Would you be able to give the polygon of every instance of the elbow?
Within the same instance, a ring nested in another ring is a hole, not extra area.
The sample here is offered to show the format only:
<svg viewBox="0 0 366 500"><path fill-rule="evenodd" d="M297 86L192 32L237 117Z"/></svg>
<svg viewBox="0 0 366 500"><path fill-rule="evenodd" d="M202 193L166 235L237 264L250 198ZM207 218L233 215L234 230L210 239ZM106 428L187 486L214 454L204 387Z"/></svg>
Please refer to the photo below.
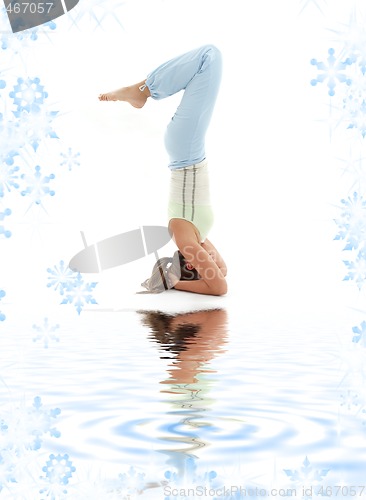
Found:
<svg viewBox="0 0 366 500"><path fill-rule="evenodd" d="M210 287L210 291L212 295L218 296L222 296L226 294L227 294L228 289L226 280L224 279L216 283L211 285Z"/></svg>

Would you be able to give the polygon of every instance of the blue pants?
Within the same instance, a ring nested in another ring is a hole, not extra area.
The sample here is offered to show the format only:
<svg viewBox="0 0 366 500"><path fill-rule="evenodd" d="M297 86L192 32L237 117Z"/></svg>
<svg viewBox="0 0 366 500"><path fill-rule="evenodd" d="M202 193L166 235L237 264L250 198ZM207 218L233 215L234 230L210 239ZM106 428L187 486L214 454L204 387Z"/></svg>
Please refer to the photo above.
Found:
<svg viewBox="0 0 366 500"><path fill-rule="evenodd" d="M205 45L173 59L163 64L149 74L146 80L146 84L150 91L151 97L158 100L172 95L184 89L184 93L181 102L167 128L165 136L165 145L170 158L169 166L172 170L200 163L205 157L205 135L210 122L221 80L222 61L220 52L214 45Z"/></svg>

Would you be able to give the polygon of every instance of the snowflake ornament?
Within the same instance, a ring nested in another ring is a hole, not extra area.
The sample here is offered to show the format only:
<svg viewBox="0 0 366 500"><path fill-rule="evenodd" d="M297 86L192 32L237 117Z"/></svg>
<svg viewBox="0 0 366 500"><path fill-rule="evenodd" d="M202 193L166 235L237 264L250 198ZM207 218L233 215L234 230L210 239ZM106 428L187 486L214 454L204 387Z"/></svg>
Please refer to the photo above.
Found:
<svg viewBox="0 0 366 500"><path fill-rule="evenodd" d="M47 287L53 287L55 291L59 291L60 295L64 295L66 289L73 286L76 282L77 276L78 278L78 273L73 271L61 260L59 264L54 266L53 268L48 268L47 271L49 274Z"/></svg>
<svg viewBox="0 0 366 500"><path fill-rule="evenodd" d="M301 470L297 470L284 469L285 474L289 477L292 482L296 485L303 488L305 492L307 488L313 487L320 486L325 477L328 473L330 469L314 470L310 463L310 462L306 456L300 469ZM303 498L312 498L305 495Z"/></svg>
<svg viewBox="0 0 366 500"><path fill-rule="evenodd" d="M351 390L347 390L344 394L341 394L341 401L340 406L345 408L349 412L353 410L355 407L359 407L360 405L359 395Z"/></svg>
<svg viewBox="0 0 366 500"><path fill-rule="evenodd" d="M43 108L38 111L33 111L29 112L22 110L18 112L14 113L18 119L18 124L23 136L23 139L26 144L30 144L34 151L36 152L41 141L48 138L55 139L59 139L52 127L52 123L58 114L58 111L49 111Z"/></svg>
<svg viewBox="0 0 366 500"><path fill-rule="evenodd" d="M72 149L68 147L68 151L66 153L62 153L60 154L63 159L63 161L59 164L62 166L67 166L69 171L71 171L74 166L80 166L80 162L78 160L79 155L80 157L80 153L73 153Z"/></svg>
<svg viewBox="0 0 366 500"><path fill-rule="evenodd" d="M76 279L73 284L68 286L65 290L65 297L60 304L73 304L77 311L79 315L86 304L97 304L95 298L93 298L92 293L98 282L85 283L80 273L78 273Z"/></svg>
<svg viewBox="0 0 366 500"><path fill-rule="evenodd" d="M41 479L48 483L47 487L40 490L40 493L45 493L50 500L58 500L68 493L65 487L68 483L76 469L70 460L68 454L60 455L62 454L55 455L51 454L46 464L42 469L46 476L41 476Z"/></svg>
<svg viewBox="0 0 366 500"><path fill-rule="evenodd" d="M352 342L357 344L363 347L366 347L366 321L364 321L359 325L361 326L356 326L352 327L352 330L354 335L352 339Z"/></svg>
<svg viewBox="0 0 366 500"><path fill-rule="evenodd" d="M59 291L60 295L64 297L61 303L62 305L67 304L73 304L79 314L79 316L85 304L97 304L96 300L93 298L92 293L98 282L85 283L80 273L72 271L70 268L65 266L64 261L60 261L60 263L52 268L48 268L47 271L49 274L47 287L53 287L55 291Z"/></svg>
<svg viewBox="0 0 366 500"><path fill-rule="evenodd" d="M0 49L6 50L13 55L21 56L25 48L29 47L30 43L36 40L36 35L30 32L26 33L27 32L12 33L9 29L9 33L3 32L0 33Z"/></svg>
<svg viewBox="0 0 366 500"><path fill-rule="evenodd" d="M44 410L40 397L34 398L32 407L27 407L24 403L9 410L4 415L0 415L2 423L2 434L1 445L2 450L11 450L18 456L24 455L28 451L33 450L38 450L41 448L43 435L48 434L52 437L60 438L61 433L53 426L55 420L61 412L59 408L48 410ZM0 453L4 453L3 452L0 448Z"/></svg>
<svg viewBox="0 0 366 500"><path fill-rule="evenodd" d="M12 454L6 451L0 451L0 494L4 488L7 488L8 483L16 483L16 457L13 457Z"/></svg>
<svg viewBox="0 0 366 500"><path fill-rule="evenodd" d="M14 165L14 158L20 155L22 149L26 144L28 140L24 137L24 133L17 121L9 120L0 113L0 166L6 165L10 167Z"/></svg>
<svg viewBox="0 0 366 500"><path fill-rule="evenodd" d="M11 231L7 230L1 223L0 226L0 237L3 236L6 238L10 238L12 234ZM0 212L0 222L2 221L7 217L11 215L11 209L7 208L2 212Z"/></svg>
<svg viewBox="0 0 366 500"><path fill-rule="evenodd" d="M176 490L182 489L186 490L199 487L213 488L218 486L215 482L215 480L218 476L215 471L206 472L198 475L196 461L190 457L185 460L184 471L180 473L168 470L164 475L168 481L168 485L178 489ZM171 500L172 496L165 497L165 500ZM175 498L179 497L172 497Z"/></svg>
<svg viewBox="0 0 366 500"><path fill-rule="evenodd" d="M319 71L321 71L316 78L311 80L311 85L315 86L319 83L327 82L328 89L328 93L331 97L335 95L335 89L337 81L341 83L346 83L346 85L351 85L352 81L350 78L348 78L344 72L347 68L347 67L354 63L354 59L349 57L343 62L339 61L335 56L335 51L332 47L328 51L329 55L326 62L318 62L315 58L310 61L311 65L316 66Z"/></svg>
<svg viewBox="0 0 366 500"><path fill-rule="evenodd" d="M344 240L346 244L343 250L351 250L365 247L366 240L366 200L355 191L352 196L341 200L342 208L341 217L335 220L339 230L338 234L333 238L336 240Z"/></svg>
<svg viewBox="0 0 366 500"><path fill-rule="evenodd" d="M22 174L21 177L25 185L25 189L21 190L21 195L29 197L31 200L31 206L34 204L38 205L42 205L42 200L47 196L54 196L56 192L49 188L49 184L55 177L54 173L48 176L41 174L41 166L36 166L34 174Z"/></svg>
<svg viewBox="0 0 366 500"><path fill-rule="evenodd" d="M48 348L51 341L59 342L59 338L53 333L59 328L59 324L52 326L48 323L48 318L44 318L43 325L37 326L39 325L33 325L33 329L39 334L33 338L33 342L37 342L39 340L43 341L44 348Z"/></svg>
<svg viewBox="0 0 366 500"><path fill-rule="evenodd" d="M345 88L345 92L342 101L342 113L340 118L342 122L346 123L348 129L354 129L360 132L363 139L366 135L366 105L365 101L366 95L366 76L358 72L353 78L351 84Z"/></svg>
<svg viewBox="0 0 366 500"><path fill-rule="evenodd" d="M44 410L40 397L35 397L34 402L32 408L28 411L29 423L32 429L32 433L35 437L34 444L34 450L40 449L42 442L42 435L48 433L52 437L60 438L61 434L57 429L53 427L54 420L60 415L61 411L59 408L48 410Z"/></svg>
<svg viewBox="0 0 366 500"><path fill-rule="evenodd" d="M364 28L366 20L365 15L361 16L355 9L351 14L347 23L343 24L343 29L336 30L332 30L337 36L337 41L341 43L343 46L342 54L349 57L354 60L357 67L364 76L366 73L366 33Z"/></svg>
<svg viewBox="0 0 366 500"><path fill-rule="evenodd" d="M361 134L364 139L366 136L366 102L364 98L361 102L354 101L350 107L350 101L347 102L349 103L344 105L347 113L349 122L348 129L357 129Z"/></svg>
<svg viewBox="0 0 366 500"><path fill-rule="evenodd" d="M17 83L9 94L13 101L16 107L15 116L23 111L32 112L39 112L45 100L48 96L48 93L44 91L44 86L40 85L40 79L37 77L32 79L30 78L22 79L24 78L18 78Z"/></svg>
<svg viewBox="0 0 366 500"><path fill-rule="evenodd" d="M19 177L18 173L20 169L18 166L9 165L6 161L0 165L0 198L4 197L6 192L9 192L14 189L15 190L19 188L19 182L18 184Z"/></svg>
<svg viewBox="0 0 366 500"><path fill-rule="evenodd" d="M141 473L136 471L134 467L131 466L128 472L118 475L118 479L119 485L117 489L119 493L125 496L134 495L139 495L143 492L146 487L145 473Z"/></svg>
<svg viewBox="0 0 366 500"><path fill-rule="evenodd" d="M343 281L354 281L359 289L361 289L366 279L366 250L362 250L358 252L358 253L354 261L343 261L348 269L348 273L343 279Z"/></svg>

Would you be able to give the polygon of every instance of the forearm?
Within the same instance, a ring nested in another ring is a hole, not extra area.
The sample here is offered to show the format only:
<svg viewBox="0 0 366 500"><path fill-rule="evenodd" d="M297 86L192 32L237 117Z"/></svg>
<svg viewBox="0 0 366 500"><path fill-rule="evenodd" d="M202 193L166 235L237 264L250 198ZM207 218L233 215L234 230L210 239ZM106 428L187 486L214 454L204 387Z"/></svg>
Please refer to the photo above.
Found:
<svg viewBox="0 0 366 500"><path fill-rule="evenodd" d="M227 275L227 268L225 264L224 264L220 266L218 266L220 271L221 271L222 274L225 278Z"/></svg>
<svg viewBox="0 0 366 500"><path fill-rule="evenodd" d="M183 281L179 281L173 286L177 290L184 291L201 294L210 295L224 295L227 291L227 287L226 282L224 279L220 288L216 287L210 287L204 279L198 279L200 280Z"/></svg>

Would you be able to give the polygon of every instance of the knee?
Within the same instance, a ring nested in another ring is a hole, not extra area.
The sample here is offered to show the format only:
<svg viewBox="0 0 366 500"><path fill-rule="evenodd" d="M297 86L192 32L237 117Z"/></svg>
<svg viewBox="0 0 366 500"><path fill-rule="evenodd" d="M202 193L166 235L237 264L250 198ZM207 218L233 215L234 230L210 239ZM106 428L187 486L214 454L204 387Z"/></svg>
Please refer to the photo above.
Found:
<svg viewBox="0 0 366 500"><path fill-rule="evenodd" d="M218 71L221 71L222 61L222 56L220 51L216 46L212 44L208 44L203 47L204 49L206 59L207 57L207 61L210 65L210 66L214 65L217 67Z"/></svg>
<svg viewBox="0 0 366 500"><path fill-rule="evenodd" d="M204 46L205 53L209 55L211 59L211 60L215 60L220 61L222 57L221 52L215 45L211 44L208 44Z"/></svg>
<svg viewBox="0 0 366 500"><path fill-rule="evenodd" d="M221 56L221 53L219 49L213 44L207 44L203 46L203 48L205 52L209 52L214 55Z"/></svg>

